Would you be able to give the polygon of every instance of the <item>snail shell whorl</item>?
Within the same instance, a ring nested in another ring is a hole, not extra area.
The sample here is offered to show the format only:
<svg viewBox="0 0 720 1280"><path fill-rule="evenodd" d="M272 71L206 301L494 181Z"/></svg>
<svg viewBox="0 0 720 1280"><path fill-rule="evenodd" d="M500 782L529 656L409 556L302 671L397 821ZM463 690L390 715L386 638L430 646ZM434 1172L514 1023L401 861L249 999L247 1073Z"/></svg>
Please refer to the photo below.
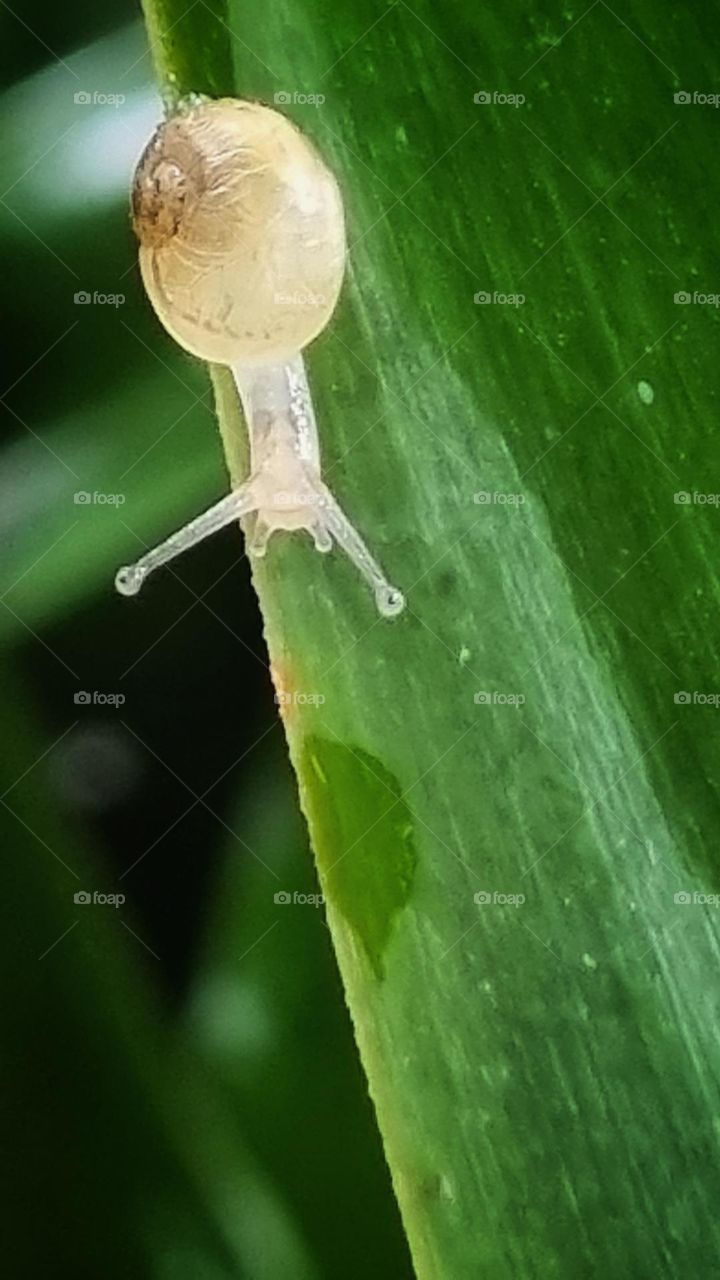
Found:
<svg viewBox="0 0 720 1280"><path fill-rule="evenodd" d="M156 248L168 242L177 232L189 202L196 195L203 180L203 174L196 170L197 155L191 145L174 130L168 135L168 125L161 125L144 151L136 170L132 193L132 214L133 228L142 246Z"/></svg>
<svg viewBox="0 0 720 1280"><path fill-rule="evenodd" d="M336 181L308 141L284 116L264 106L232 99L205 102L159 125L136 169L132 200L133 226L140 242L140 265L145 287L163 324L183 347L205 359L228 364L276 363L293 357L323 329L334 309L342 281L345 257L345 236L342 203Z"/></svg>

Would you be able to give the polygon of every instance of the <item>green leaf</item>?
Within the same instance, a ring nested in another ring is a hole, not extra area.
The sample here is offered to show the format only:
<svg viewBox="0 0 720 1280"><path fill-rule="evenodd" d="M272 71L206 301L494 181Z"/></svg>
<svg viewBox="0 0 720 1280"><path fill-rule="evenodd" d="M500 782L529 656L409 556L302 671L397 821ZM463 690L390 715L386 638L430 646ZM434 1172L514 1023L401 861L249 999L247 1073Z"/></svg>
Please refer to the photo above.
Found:
<svg viewBox="0 0 720 1280"><path fill-rule="evenodd" d="M325 93L324 105L288 107L336 170L347 203L352 265L337 316L307 355L327 477L409 603L395 624L380 621L351 567L335 556L319 559L301 539L276 539L255 573L275 675L351 1014L418 1274L426 1278L706 1274L718 1252L716 1000L707 979L719 960L715 902L677 900L675 894L714 894L718 748L712 725L716 681L712 623L717 607L714 413L717 313L712 304L676 304L677 291L713 293L711 105L674 102L677 90L711 91L710 18L641 3L626 20L604 3L550 20L538 4L481 13L458 0L442 8L401 3L360 14L350 2L230 12L238 94ZM212 84L207 47L184 43L180 2L157 11L178 20L159 60L179 94ZM227 375L216 370L221 429L232 475L246 469L242 424ZM711 495L711 501L674 502L676 491ZM523 94L516 106L493 95Z"/></svg>

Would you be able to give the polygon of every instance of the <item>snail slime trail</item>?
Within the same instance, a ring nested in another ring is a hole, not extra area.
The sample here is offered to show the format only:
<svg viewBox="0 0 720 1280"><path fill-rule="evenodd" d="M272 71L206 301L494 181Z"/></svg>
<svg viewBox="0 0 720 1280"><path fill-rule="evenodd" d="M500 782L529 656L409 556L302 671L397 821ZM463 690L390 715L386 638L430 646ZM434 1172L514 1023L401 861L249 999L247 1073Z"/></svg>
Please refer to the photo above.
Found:
<svg viewBox="0 0 720 1280"><path fill-rule="evenodd" d="M381 615L390 618L403 611L405 598L390 582L322 479L317 427L301 351L327 326L336 305L344 274L346 242L342 201L336 179L297 128L280 113L258 104L230 98L196 104L159 126L141 157L134 179L132 214L144 287L161 322L177 342L196 357L229 366L240 397L250 437L250 476L236 489L131 565L119 569L115 586L124 596L136 594L149 573L226 525L243 519L251 555L262 556L274 531L308 530L318 551L329 552L336 541L371 586Z"/></svg>

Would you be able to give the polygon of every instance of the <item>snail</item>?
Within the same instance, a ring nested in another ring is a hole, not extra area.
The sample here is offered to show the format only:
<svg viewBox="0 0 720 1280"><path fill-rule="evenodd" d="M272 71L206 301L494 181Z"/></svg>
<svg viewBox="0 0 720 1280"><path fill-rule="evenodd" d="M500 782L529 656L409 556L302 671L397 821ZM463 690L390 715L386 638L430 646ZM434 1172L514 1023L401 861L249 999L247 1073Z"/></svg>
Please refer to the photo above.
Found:
<svg viewBox="0 0 720 1280"><path fill-rule="evenodd" d="M229 367L242 404L250 438L250 475L239 487L115 576L120 594L136 595L148 573L228 524L246 520L252 526L248 549L253 556L264 555L269 537L276 530L309 530L317 550L327 553L336 541L372 587L380 614L392 618L404 608L404 597L389 581L322 479L317 426L301 352L329 322L340 293L346 254L343 206L336 179L300 131L278 112L257 103L227 99L197 101L159 125L137 165L132 196L132 215L143 283L157 315L172 337L191 354Z"/></svg>

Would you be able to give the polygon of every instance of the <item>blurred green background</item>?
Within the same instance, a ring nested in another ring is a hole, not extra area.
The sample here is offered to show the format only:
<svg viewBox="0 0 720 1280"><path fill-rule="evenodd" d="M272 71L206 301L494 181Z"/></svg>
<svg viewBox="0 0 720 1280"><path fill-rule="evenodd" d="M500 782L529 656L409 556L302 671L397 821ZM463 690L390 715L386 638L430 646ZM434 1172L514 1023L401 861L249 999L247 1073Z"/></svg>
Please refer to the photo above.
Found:
<svg viewBox="0 0 720 1280"><path fill-rule="evenodd" d="M206 373L161 332L141 291L127 213L131 170L161 111L139 10L127 0L95 5L79 0L60 9L45 2L0 12L3 72L0 231L4 266L3 433L0 486L3 764L0 780L5 920L2 932L5 1274L168 1278L410 1276L410 1266L321 908L275 903L276 892L314 894L317 888L268 674L258 611L239 537L229 530L162 575L137 603L115 597L113 570L224 492L227 483ZM76 900L75 895L125 895L124 903Z"/></svg>

